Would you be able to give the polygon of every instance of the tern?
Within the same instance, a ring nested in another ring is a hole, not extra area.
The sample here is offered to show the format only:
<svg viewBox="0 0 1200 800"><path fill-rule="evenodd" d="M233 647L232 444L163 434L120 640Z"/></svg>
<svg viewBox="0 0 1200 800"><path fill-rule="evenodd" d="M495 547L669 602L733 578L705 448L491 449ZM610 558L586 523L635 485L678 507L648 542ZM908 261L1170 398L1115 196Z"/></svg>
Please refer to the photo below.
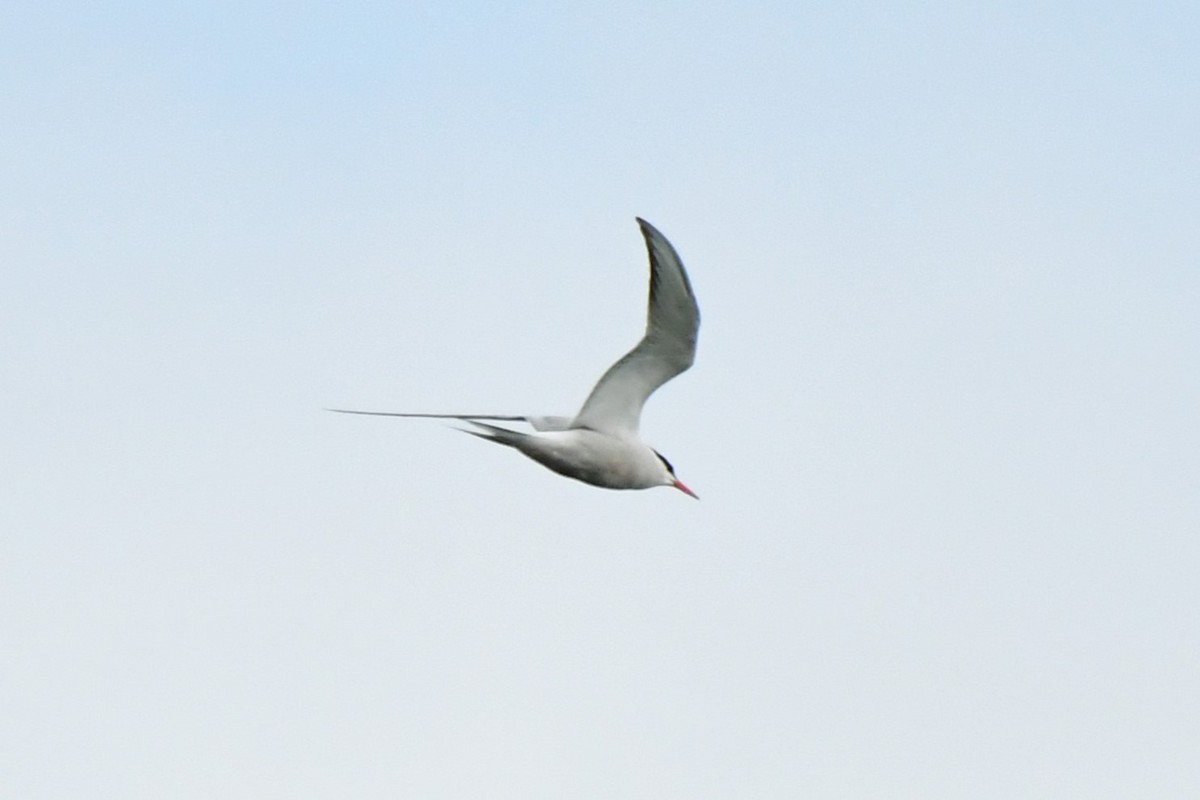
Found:
<svg viewBox="0 0 1200 800"><path fill-rule="evenodd" d="M682 261L668 239L647 221L637 218L649 255L650 274L647 325L642 340L602 375L576 416L515 416L488 414L449 414L328 409L339 413L416 418L455 419L472 425L476 430L460 429L480 438L513 448L557 473L595 486L612 489L644 489L669 485L698 500L698 496L677 478L671 462L640 439L638 434L641 411L648 397L666 382L690 368L694 361L700 317L696 300ZM490 424L498 421L527 423L534 431L525 432Z"/></svg>

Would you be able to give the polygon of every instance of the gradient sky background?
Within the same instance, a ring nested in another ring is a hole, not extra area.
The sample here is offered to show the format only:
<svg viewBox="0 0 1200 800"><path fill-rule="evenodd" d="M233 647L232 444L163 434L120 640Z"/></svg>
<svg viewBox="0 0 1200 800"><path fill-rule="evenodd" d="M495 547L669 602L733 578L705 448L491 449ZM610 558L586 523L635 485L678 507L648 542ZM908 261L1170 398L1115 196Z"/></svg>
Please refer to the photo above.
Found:
<svg viewBox="0 0 1200 800"><path fill-rule="evenodd" d="M1200 65L1196 3L520 3L7 3L0 12L4 121L0 126L0 442L0 795L17 798L393 798L1107 798L1195 796L1200 787ZM704 315L697 366L650 401L642 429L704 500L667 490L615 494L563 479L512 453L427 422L342 417L321 408L572 414L602 371L641 335L647 271L635 214L669 235L687 263Z"/></svg>

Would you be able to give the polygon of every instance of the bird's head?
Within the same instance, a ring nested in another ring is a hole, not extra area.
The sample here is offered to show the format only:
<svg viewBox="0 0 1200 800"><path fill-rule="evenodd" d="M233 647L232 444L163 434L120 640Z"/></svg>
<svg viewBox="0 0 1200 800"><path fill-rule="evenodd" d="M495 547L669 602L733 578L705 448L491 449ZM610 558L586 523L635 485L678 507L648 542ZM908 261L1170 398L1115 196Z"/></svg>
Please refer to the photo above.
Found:
<svg viewBox="0 0 1200 800"><path fill-rule="evenodd" d="M655 450L654 452L662 466L662 484L666 486L671 486L696 499L700 498L681 481L676 477L673 465L662 454Z"/></svg>

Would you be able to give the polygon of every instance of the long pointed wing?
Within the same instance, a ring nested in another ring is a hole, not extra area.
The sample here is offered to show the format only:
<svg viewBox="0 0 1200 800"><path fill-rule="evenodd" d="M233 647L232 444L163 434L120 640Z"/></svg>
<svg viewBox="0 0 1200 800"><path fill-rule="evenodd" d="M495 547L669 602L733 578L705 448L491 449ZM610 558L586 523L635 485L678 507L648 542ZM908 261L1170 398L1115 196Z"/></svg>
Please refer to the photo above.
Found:
<svg viewBox="0 0 1200 800"><path fill-rule="evenodd" d="M437 419L455 419L470 422L476 420L483 420L525 422L538 431L559 431L569 429L572 420L566 417L554 416L517 416L495 415L465 414L447 414L373 411L342 409L331 408L326 410L338 413L377 416Z"/></svg>
<svg viewBox="0 0 1200 800"><path fill-rule="evenodd" d="M687 275L679 256L667 239L648 222L638 217L649 255L650 273L647 331L639 344L608 369L593 389L573 423L573 427L583 427L615 435L636 435L642 408L647 398L664 383L688 369L694 360L700 318L698 306Z"/></svg>

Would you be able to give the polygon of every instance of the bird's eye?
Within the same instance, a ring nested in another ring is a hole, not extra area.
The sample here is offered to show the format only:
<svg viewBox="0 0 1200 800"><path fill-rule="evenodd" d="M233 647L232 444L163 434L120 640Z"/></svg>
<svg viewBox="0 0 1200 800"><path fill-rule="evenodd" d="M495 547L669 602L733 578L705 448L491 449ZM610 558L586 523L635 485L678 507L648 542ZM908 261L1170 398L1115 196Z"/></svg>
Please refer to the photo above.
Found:
<svg viewBox="0 0 1200 800"><path fill-rule="evenodd" d="M653 450L655 454L664 465L670 474L674 476L675 472L673 465L660 453L656 450Z"/></svg>

